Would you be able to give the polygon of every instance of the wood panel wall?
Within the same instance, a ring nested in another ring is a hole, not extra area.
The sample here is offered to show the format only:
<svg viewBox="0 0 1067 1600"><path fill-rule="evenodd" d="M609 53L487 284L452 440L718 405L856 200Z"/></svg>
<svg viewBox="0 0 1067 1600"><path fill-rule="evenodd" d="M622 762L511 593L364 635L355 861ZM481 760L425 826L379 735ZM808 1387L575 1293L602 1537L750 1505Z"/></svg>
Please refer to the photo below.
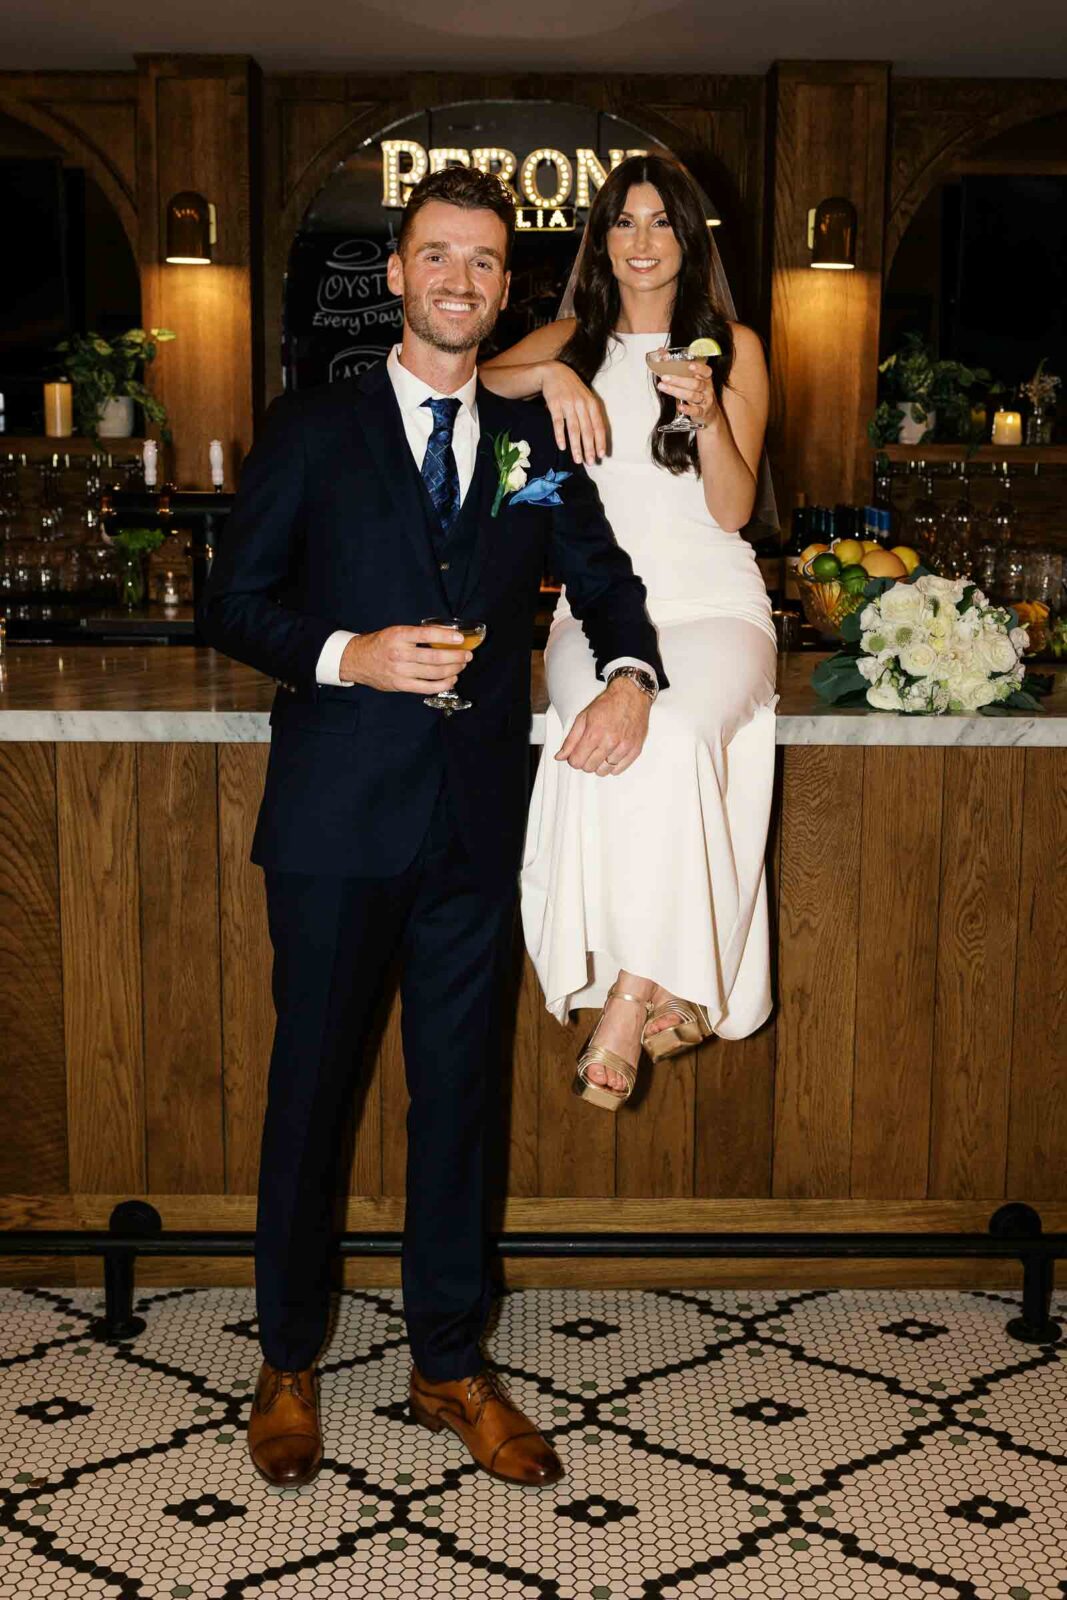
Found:
<svg viewBox="0 0 1067 1600"><path fill-rule="evenodd" d="M612 1119L570 1095L574 1055L594 1019L585 1013L563 1028L544 1010L533 972L517 950L496 1205L497 1222L520 1228L981 1228L1004 1198L1041 1203L1047 1228L1067 1226L1067 913L1060 888L1067 863L1067 755L1059 751L798 747L782 751L769 863L775 916L776 1014L749 1040L713 1043L644 1074L638 1102ZM19 1135L0 1144L0 1223L7 1226L104 1225L115 1199L152 1196L169 1226L252 1226L272 1015L262 875L246 859L264 774L265 745L0 745L0 1110ZM511 1263L511 1281L1009 1284L1017 1277L1011 1263L761 1262L738 1263ZM345 1186L350 1226L397 1227L402 1213L405 1097L396 1000L387 998L349 1122ZM144 1263L145 1282L248 1281L250 1261ZM0 1260L0 1278L97 1281L98 1263ZM396 1263L348 1262L350 1281L393 1281Z"/></svg>
<svg viewBox="0 0 1067 1600"><path fill-rule="evenodd" d="M253 333L258 309L260 200L254 189L254 118L258 102L259 70L248 57L148 56L138 57L138 196L139 252L145 325L170 328L178 338L162 347L151 372L152 389L169 409L174 437L168 468L178 486L202 487L209 483L208 448L211 438L222 440L228 485L235 482L241 460L251 446L258 347ZM188 188L201 193L216 206L218 236L211 267L165 265L165 215L169 197Z"/></svg>
<svg viewBox="0 0 1067 1600"><path fill-rule="evenodd" d="M772 419L769 440L780 510L784 516L802 491L811 503L864 502L869 480L866 424L875 407L883 257L889 70L885 63L780 63L773 72L775 117L771 295ZM812 270L807 242L808 210L834 195L850 199L858 215L855 271Z"/></svg>

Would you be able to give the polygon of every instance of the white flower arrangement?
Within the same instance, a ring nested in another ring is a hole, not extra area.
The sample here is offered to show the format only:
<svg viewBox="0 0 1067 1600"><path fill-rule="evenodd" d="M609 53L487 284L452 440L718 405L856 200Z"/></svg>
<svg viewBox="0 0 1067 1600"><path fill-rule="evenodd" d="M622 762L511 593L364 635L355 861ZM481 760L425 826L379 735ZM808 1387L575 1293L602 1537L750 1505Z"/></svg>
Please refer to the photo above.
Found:
<svg viewBox="0 0 1067 1600"><path fill-rule="evenodd" d="M890 584L874 582L867 589L868 603L841 625L847 648L818 667L812 681L820 695L835 702L864 703L875 709L910 714L961 714L1015 709L1040 709L1039 702L1022 688L1026 671L1022 658L1029 636L1012 611L994 605L968 578L948 579L920 570L907 579Z"/></svg>

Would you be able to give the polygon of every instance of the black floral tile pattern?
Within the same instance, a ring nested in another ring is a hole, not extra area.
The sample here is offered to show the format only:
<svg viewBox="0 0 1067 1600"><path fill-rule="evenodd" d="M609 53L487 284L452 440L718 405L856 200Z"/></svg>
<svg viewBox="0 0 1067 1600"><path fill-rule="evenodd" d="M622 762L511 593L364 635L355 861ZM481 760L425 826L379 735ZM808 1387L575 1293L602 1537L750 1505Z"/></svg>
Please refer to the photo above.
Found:
<svg viewBox="0 0 1067 1600"><path fill-rule="evenodd" d="M100 1345L89 1334L102 1305L98 1292L0 1288L0 1600L78 1600L82 1597L317 1600L620 1600L647 1596L742 1600L888 1600L939 1595L964 1600L1067 1600L1067 1346L1021 1346L1003 1333L1015 1296L933 1291L524 1291L505 1298L488 1348L516 1400L552 1436L568 1475L549 1491L514 1488L479 1473L451 1434L429 1435L406 1416L408 1357L398 1294L346 1291L321 1365L325 1460L317 1481L299 1490L273 1491L250 1468L243 1433L259 1356L251 1291L181 1289L151 1291L137 1303L148 1329L130 1344Z"/></svg>

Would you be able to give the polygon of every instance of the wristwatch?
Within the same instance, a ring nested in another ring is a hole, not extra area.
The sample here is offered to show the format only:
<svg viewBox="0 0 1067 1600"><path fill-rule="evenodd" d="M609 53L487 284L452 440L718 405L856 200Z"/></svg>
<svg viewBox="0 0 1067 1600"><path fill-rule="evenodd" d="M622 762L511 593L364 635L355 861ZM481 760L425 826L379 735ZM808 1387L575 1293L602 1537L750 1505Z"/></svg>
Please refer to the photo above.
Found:
<svg viewBox="0 0 1067 1600"><path fill-rule="evenodd" d="M617 678L626 677L632 680L640 690L648 696L650 703L655 701L658 694L658 685L650 673L640 668L633 666L622 666L613 670L609 675L607 680L609 684Z"/></svg>

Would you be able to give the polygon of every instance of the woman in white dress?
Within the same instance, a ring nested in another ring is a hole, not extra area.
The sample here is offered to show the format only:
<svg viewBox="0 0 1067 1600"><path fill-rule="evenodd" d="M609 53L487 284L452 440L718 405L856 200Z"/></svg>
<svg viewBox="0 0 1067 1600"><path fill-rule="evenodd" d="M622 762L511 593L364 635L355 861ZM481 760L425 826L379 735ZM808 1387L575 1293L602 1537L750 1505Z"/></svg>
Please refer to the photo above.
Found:
<svg viewBox="0 0 1067 1600"><path fill-rule="evenodd" d="M626 159L601 187L592 208L575 291L575 317L541 328L480 368L484 384L507 397L542 394L553 415L557 437L596 482L615 534L642 579L670 685L655 701L641 757L588 771L572 759L580 734L580 712L599 691L592 652L562 593L544 657L549 695L545 746L533 792L522 876L524 934L549 1010L562 1022L575 1007L602 1006L602 1016L579 1057L575 1091L612 1111L629 1098L642 1048L658 1061L711 1037L742 1038L762 1025L771 1008L765 854L774 770L776 643L768 598L751 547L738 533L752 515L767 415L768 383L760 339L749 329L727 320L711 300L711 248L701 198L682 168L648 155ZM715 339L723 355L711 362L682 363L678 376L653 379L645 354L662 345L688 345L699 336ZM675 411L703 425L697 433L654 433Z"/></svg>

